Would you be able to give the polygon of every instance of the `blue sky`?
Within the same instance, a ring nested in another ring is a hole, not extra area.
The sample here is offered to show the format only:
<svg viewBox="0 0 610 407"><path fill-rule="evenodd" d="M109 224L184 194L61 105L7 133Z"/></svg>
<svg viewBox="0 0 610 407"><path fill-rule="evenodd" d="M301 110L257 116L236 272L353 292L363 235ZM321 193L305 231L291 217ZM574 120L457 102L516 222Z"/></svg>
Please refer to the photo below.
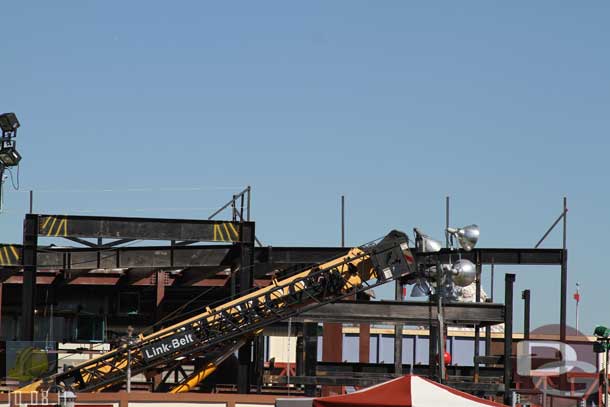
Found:
<svg viewBox="0 0 610 407"><path fill-rule="evenodd" d="M18 146L23 155L20 192L5 186L5 212L0 215L0 241L17 242L21 240L21 221L27 208L27 189L36 190L36 212L133 216L204 217L244 185L253 185L253 212L261 241L275 245L336 245L339 241L339 196L347 195L348 244L355 245L375 238L396 227L410 232L416 225L441 239L444 220L444 196L451 195L454 225L476 222L482 227L481 247L532 247L560 212L564 194L569 200L569 290L579 280L583 291L581 325L587 332L597 323L610 323L605 277L607 265L608 199L610 107L610 7L607 2L404 2L400 1L218 2L62 2L10 2L2 6L0 111L16 111L22 123ZM533 326L558 321L559 267L501 268L517 273L516 289L532 288ZM559 247L562 237L558 229L544 246ZM569 301L569 322L574 323L574 303ZM168 192L163 188L193 188L197 190ZM126 192L130 188L153 188L148 192Z"/></svg>

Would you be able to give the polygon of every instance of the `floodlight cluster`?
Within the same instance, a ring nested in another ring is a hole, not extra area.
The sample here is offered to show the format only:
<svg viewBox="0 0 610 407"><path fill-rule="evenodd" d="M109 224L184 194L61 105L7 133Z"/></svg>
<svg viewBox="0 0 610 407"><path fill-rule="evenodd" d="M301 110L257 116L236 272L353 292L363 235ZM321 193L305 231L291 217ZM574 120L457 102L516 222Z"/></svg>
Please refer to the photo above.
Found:
<svg viewBox="0 0 610 407"><path fill-rule="evenodd" d="M437 294L448 300L456 300L456 287L467 287L476 280L476 266L469 260L461 258L461 253L457 252L457 260L453 263L432 265L421 270L418 276L410 281L414 286L411 293L411 297L422 297ZM447 228L450 254L458 245L465 251L471 251L477 243L480 233L479 227L473 224L460 228ZM442 247L440 242L431 238L416 227L414 228L417 252L424 254L440 252Z"/></svg>
<svg viewBox="0 0 610 407"><path fill-rule="evenodd" d="M0 115L0 129L2 132L2 136L0 139L0 167L13 167L18 165L21 160L21 156L17 150L15 138L16 138L17 130L20 126L18 119L14 113L4 113Z"/></svg>

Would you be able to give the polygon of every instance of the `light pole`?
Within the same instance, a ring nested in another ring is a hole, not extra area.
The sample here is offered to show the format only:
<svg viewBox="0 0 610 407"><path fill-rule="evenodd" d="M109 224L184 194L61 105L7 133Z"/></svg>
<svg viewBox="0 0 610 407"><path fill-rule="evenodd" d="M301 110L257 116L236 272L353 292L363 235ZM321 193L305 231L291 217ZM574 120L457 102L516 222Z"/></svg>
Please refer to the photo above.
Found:
<svg viewBox="0 0 610 407"><path fill-rule="evenodd" d="M18 119L14 113L4 113L0 115L0 129L1 133L0 142L0 211L2 208L2 186L4 179L4 169L17 166L21 160L21 156L16 148L16 143L15 139L17 134L17 130L20 126Z"/></svg>

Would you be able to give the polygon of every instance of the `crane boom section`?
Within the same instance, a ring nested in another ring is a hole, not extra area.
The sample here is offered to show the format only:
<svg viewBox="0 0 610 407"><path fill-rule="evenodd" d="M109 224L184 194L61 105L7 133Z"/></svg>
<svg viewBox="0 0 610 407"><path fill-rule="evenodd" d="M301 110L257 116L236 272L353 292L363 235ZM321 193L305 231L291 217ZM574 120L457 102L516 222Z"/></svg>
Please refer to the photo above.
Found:
<svg viewBox="0 0 610 407"><path fill-rule="evenodd" d="M33 391L52 384L69 385L81 392L107 388L125 380L127 361L131 359L131 373L137 374L152 368L170 368L177 365L177 359L191 358L203 354L222 353L223 349L237 344L243 336L249 336L266 326L396 279L413 271L414 259L409 249L406 234L393 230L379 242L351 249L347 254L306 270L280 281L275 280L268 286L253 291L213 308L207 308L205 312L165 328L147 336L140 336L133 342L77 365L64 372L43 379L22 388L22 392Z"/></svg>

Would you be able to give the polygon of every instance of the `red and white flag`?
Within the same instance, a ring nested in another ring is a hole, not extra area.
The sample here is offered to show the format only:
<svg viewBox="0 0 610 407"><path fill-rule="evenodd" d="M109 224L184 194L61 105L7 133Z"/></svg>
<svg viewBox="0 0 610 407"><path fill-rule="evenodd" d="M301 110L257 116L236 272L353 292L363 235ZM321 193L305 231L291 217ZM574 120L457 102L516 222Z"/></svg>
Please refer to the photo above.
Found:
<svg viewBox="0 0 610 407"><path fill-rule="evenodd" d="M573 295L574 300L578 303L580 302L579 284L578 282L576 285L576 291Z"/></svg>

